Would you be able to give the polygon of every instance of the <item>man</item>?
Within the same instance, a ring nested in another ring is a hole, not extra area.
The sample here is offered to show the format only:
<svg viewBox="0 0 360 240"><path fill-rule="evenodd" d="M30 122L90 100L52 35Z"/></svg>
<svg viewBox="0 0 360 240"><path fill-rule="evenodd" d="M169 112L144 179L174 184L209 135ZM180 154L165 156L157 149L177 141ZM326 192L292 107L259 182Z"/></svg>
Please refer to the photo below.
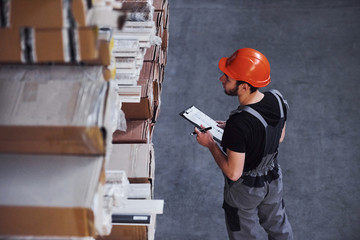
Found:
<svg viewBox="0 0 360 240"><path fill-rule="evenodd" d="M287 110L287 103L279 92L275 90L262 93L257 89L266 86L270 83L270 65L266 57L258 51L250 48L244 48L236 51L228 58L222 58L219 62L219 67L223 74L220 79L226 94L233 96L237 96L240 106L230 114L229 119L225 122L218 122L219 126L224 128L222 142L223 152L215 142L210 132L201 132L195 127L198 143L208 148L225 177L224 200L223 207L225 212L226 224L230 240L246 239L244 240L256 239L256 223L260 223L267 233L269 239L293 239L292 229L285 211L283 197L282 173L277 161L278 145L283 141L285 133Z"/></svg>

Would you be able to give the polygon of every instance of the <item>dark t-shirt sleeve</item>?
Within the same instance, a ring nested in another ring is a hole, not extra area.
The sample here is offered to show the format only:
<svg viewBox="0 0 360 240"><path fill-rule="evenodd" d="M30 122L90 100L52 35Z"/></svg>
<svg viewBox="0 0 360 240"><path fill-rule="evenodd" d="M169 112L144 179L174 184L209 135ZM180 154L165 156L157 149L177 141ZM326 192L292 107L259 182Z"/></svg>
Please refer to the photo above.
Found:
<svg viewBox="0 0 360 240"><path fill-rule="evenodd" d="M227 121L222 140L222 146L225 152L227 148L235 152L245 153L246 147L246 142L244 130L242 127L239 127L240 122L238 122L234 120L239 120L234 117L230 117Z"/></svg>

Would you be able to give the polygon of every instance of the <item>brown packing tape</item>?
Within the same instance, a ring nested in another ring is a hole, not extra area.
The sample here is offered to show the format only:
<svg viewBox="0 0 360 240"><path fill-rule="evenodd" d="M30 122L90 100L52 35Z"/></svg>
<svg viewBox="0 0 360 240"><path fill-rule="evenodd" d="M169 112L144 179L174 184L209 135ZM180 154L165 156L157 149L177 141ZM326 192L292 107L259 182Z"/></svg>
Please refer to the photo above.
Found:
<svg viewBox="0 0 360 240"><path fill-rule="evenodd" d="M76 154L103 155L105 152L105 144L101 130L97 127L87 127L65 126L0 126L0 153L25 153L48 154Z"/></svg>
<svg viewBox="0 0 360 240"><path fill-rule="evenodd" d="M50 28L55 28L68 27L67 19L65 19L64 13L64 9L63 0L30 0L10 0L10 27L16 27L14 28L23 27ZM86 10L85 1L81 0L72 0L71 8L73 16L77 23L77 27L85 26L86 20Z"/></svg>
<svg viewBox="0 0 360 240"><path fill-rule="evenodd" d="M148 239L147 234L147 226L135 226L117 225L113 225L112 227L111 234L108 236L99 236L95 239L100 240L144 240Z"/></svg>
<svg viewBox="0 0 360 240"><path fill-rule="evenodd" d="M0 206L0 236L12 235L17 236L69 236L80 237L95 236L94 215L90 209L76 207L72 208L62 207L42 207L20 206Z"/></svg>
<svg viewBox="0 0 360 240"><path fill-rule="evenodd" d="M0 62L10 62L8 63L17 62L21 62L21 44L20 33L18 29L12 29L0 28Z"/></svg>
<svg viewBox="0 0 360 240"><path fill-rule="evenodd" d="M36 55L36 59L38 63L49 62L66 62L71 59L66 60L64 53L64 45L68 43L63 43L63 29L35 29L35 43Z"/></svg>

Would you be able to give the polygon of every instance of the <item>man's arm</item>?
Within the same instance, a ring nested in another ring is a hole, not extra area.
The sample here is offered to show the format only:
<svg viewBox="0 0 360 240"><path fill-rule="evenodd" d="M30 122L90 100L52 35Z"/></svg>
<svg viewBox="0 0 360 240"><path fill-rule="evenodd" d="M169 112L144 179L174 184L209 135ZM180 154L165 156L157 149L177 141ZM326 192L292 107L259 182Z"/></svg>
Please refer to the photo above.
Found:
<svg viewBox="0 0 360 240"><path fill-rule="evenodd" d="M209 149L215 161L219 167L228 178L233 181L237 181L241 177L243 170L245 157L245 153L240 153L232 151L227 148L227 155L224 154L214 140L212 134L208 131L204 133L200 132L196 127L195 131L197 134L197 140L199 144Z"/></svg>
<svg viewBox="0 0 360 240"><path fill-rule="evenodd" d="M284 139L285 135L286 127L286 123L285 121L284 126L282 130L281 136L279 142L280 143L282 143Z"/></svg>

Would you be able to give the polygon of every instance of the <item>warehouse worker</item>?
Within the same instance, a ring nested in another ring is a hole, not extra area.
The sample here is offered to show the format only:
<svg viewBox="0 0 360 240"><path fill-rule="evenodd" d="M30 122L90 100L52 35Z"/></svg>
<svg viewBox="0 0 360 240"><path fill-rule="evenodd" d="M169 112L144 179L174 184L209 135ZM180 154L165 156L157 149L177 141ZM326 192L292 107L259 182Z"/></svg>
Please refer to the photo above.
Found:
<svg viewBox="0 0 360 240"><path fill-rule="evenodd" d="M240 106L230 114L229 119L225 122L218 121L219 126L225 128L221 143L223 150L216 144L210 132L201 132L195 127L198 143L208 148L225 177L224 199L223 208L225 212L226 224L229 237L232 240L244 239L245 240L256 239L256 223L260 223L267 233L269 239L293 239L292 229L285 212L283 196L282 173L277 159L279 143L284 140L287 112L287 103L276 89L262 93L257 89L266 86L270 83L270 66L266 57L258 51L250 48L244 48L236 51L228 58L222 58L219 62L219 67L223 74L220 78L226 95L237 96Z"/></svg>

